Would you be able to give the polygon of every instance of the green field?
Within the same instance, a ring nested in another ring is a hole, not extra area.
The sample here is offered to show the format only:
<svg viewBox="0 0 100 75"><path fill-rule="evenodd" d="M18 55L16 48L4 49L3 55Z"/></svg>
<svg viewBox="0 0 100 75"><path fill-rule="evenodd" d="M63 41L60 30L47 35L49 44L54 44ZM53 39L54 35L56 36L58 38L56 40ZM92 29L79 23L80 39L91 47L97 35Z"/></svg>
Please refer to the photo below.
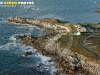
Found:
<svg viewBox="0 0 100 75"><path fill-rule="evenodd" d="M73 36L73 42L71 48L70 48L72 52L76 52L83 55L88 58L88 59L93 61L97 61L99 58L85 48L81 46L79 42L80 42L80 40L88 36L90 34L88 33L83 33L83 35L79 36ZM70 41L69 39L72 35L71 36L68 34L64 35L62 35L62 37L58 39L58 41L61 45L60 46L65 48L69 45L66 44Z"/></svg>
<svg viewBox="0 0 100 75"><path fill-rule="evenodd" d="M93 29L95 28L93 27L100 27L100 24L98 24L90 22L91 23L80 23L80 25L85 27L89 27Z"/></svg>

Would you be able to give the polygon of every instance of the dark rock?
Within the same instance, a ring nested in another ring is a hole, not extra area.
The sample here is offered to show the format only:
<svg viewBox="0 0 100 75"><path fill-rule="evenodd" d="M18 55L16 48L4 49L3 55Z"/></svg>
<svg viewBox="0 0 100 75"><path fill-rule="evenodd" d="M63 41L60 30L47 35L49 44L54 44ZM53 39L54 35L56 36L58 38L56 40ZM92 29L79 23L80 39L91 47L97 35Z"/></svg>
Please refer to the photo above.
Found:
<svg viewBox="0 0 100 75"><path fill-rule="evenodd" d="M96 12L100 13L100 9L99 7L96 11Z"/></svg>
<svg viewBox="0 0 100 75"><path fill-rule="evenodd" d="M28 50L32 48L30 48L25 49Z"/></svg>
<svg viewBox="0 0 100 75"><path fill-rule="evenodd" d="M64 23L69 23L69 21L64 21L57 19L56 19L58 23L61 23L66 24Z"/></svg>
<svg viewBox="0 0 100 75"><path fill-rule="evenodd" d="M20 55L22 56L28 56L34 54L31 52L24 52L24 53Z"/></svg>

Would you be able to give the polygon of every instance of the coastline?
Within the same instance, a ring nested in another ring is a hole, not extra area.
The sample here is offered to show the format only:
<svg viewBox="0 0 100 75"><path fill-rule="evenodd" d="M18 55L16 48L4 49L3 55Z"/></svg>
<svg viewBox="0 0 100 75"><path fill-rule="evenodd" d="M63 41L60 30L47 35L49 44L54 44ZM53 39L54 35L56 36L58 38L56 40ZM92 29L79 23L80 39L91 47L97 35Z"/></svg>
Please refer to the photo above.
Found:
<svg viewBox="0 0 100 75"><path fill-rule="evenodd" d="M46 29L51 31L51 33L49 34L38 37L32 37L32 35L25 35L21 36L19 35L14 37L19 40L24 44L27 45L31 45L35 48L39 50L40 50L43 55L48 56L52 58L53 59L49 61L53 61L56 62L56 67L60 69L60 71L55 74L57 75L57 73L60 74L64 74L68 73L70 75L74 74L78 71L80 71L80 73L90 74L90 73L87 69L89 68L87 68L86 59L84 57L80 57L80 55L76 53L71 52L66 55L65 55L61 53L61 49L59 48L59 44L54 42L59 38L60 37L62 37L60 36L69 32L68 28L65 28L64 30L64 28L60 26L61 28L60 33L57 29L56 31L56 27L55 29L52 29L54 26L50 28L45 26L47 23L43 26L40 25L39 21L36 21L36 23L33 23L29 22L28 24L34 25L33 24L39 27L40 28ZM20 18L16 17L14 20L10 18L6 19L6 21L11 22L13 22L25 24L28 22L22 21L23 22L20 21L21 19L18 21L16 21ZM54 44L56 44L57 47L55 48L54 46L53 48ZM50 44L51 41L53 41L52 44L52 47ZM42 40L41 42L39 41ZM84 68L85 66L86 68Z"/></svg>

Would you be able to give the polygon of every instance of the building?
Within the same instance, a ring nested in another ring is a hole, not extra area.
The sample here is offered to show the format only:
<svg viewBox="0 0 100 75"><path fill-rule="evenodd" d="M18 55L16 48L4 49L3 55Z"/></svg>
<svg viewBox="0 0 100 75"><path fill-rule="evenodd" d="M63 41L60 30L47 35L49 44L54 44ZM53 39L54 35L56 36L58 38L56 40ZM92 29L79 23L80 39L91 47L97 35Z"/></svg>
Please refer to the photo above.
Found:
<svg viewBox="0 0 100 75"><path fill-rule="evenodd" d="M78 31L73 34L76 36L78 36L82 34Z"/></svg>

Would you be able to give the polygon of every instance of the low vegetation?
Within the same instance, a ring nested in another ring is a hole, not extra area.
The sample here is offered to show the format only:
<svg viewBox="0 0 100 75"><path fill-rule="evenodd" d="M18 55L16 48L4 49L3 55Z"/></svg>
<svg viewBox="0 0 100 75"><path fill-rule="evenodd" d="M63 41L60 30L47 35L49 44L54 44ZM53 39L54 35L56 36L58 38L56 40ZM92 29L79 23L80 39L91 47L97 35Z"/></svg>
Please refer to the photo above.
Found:
<svg viewBox="0 0 100 75"><path fill-rule="evenodd" d="M73 33L77 31L77 30L74 25L76 25L76 23L69 23L68 25L70 26L72 34Z"/></svg>
<svg viewBox="0 0 100 75"><path fill-rule="evenodd" d="M71 32L67 33L66 35L62 35L62 37L58 39L59 44L60 42L60 47L62 47L66 48L67 47L70 40L70 37L73 37L73 33Z"/></svg>
<svg viewBox="0 0 100 75"><path fill-rule="evenodd" d="M98 61L99 58L85 48L81 46L79 42L81 41L79 40L81 40L89 35L89 33L82 33L82 35L80 36L74 36L73 33L69 33L65 35L62 35L62 37L58 39L58 42L62 44L60 46L64 48L65 48L69 45L68 44L70 40L71 42L70 37L73 37L73 41L70 49L73 51L71 52L76 52L83 55L89 59L91 62L91 60L94 61Z"/></svg>
<svg viewBox="0 0 100 75"><path fill-rule="evenodd" d="M40 22L45 22L53 24L57 24L58 23L56 19L50 18L43 18L45 19L41 19Z"/></svg>
<svg viewBox="0 0 100 75"><path fill-rule="evenodd" d="M91 23L80 23L81 26L88 27L94 29L94 27L96 27L100 26L100 24L98 24L90 22Z"/></svg>

